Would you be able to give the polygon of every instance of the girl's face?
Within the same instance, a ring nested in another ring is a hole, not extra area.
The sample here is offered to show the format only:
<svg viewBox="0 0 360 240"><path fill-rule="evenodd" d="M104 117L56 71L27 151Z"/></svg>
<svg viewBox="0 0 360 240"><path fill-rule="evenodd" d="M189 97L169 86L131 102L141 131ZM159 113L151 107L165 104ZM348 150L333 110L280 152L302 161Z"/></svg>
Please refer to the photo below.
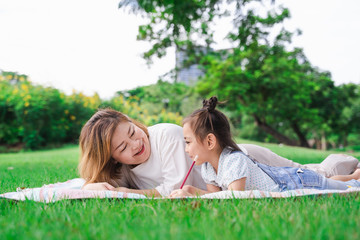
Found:
<svg viewBox="0 0 360 240"><path fill-rule="evenodd" d="M198 158L194 165L200 165L208 161L210 152L206 147L206 143L205 139L204 142L199 142L191 128L189 123L185 123L183 127L183 132L186 145L185 150L188 154L189 154L190 158L194 160L195 156L198 155Z"/></svg>
<svg viewBox="0 0 360 240"><path fill-rule="evenodd" d="M111 142L111 156L118 162L129 165L137 165L143 163L149 159L151 151L149 139L144 131L131 122L121 122L117 127L112 137Z"/></svg>

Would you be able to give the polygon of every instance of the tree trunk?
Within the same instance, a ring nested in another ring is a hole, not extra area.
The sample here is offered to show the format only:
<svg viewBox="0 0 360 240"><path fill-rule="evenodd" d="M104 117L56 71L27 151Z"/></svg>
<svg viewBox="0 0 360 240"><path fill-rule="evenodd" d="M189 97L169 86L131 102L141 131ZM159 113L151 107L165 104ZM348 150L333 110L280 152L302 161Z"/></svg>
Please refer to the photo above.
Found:
<svg viewBox="0 0 360 240"><path fill-rule="evenodd" d="M317 150L321 150L321 142L319 138L316 138L316 148Z"/></svg>
<svg viewBox="0 0 360 240"><path fill-rule="evenodd" d="M267 133L271 135L281 143L292 146L299 146L299 144L295 141L278 132L278 131L274 129L265 122L260 120L260 119L257 115L253 114L253 116L257 125L263 130Z"/></svg>
<svg viewBox="0 0 360 240"><path fill-rule="evenodd" d="M305 136L301 131L297 123L296 122L292 122L291 126L294 131L298 137L300 142L300 146L308 148L310 148L310 146Z"/></svg>
<svg viewBox="0 0 360 240"><path fill-rule="evenodd" d="M325 135L326 134L322 133L321 142L321 150L326 151L327 150L326 141Z"/></svg>
<svg viewBox="0 0 360 240"><path fill-rule="evenodd" d="M346 132L343 137L343 148L345 148L348 144L348 133Z"/></svg>

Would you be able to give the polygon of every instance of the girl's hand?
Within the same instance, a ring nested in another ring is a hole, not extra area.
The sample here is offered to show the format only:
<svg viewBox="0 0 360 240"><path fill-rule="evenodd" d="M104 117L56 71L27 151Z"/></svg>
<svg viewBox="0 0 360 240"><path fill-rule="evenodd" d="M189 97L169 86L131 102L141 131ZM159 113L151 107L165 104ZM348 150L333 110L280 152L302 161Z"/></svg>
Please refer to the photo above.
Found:
<svg viewBox="0 0 360 240"><path fill-rule="evenodd" d="M100 183L91 183L87 184L82 187L82 190L114 190L115 188L113 186L106 182L102 182Z"/></svg>
<svg viewBox="0 0 360 240"><path fill-rule="evenodd" d="M172 191L172 192L169 196L169 198L183 198L187 196L193 196L193 195L183 189L179 189Z"/></svg>

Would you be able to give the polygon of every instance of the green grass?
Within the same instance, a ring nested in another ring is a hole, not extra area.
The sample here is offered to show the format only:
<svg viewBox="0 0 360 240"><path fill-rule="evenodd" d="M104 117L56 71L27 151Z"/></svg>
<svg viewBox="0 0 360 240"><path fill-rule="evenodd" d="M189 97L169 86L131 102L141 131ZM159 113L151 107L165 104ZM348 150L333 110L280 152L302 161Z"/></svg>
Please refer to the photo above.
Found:
<svg viewBox="0 0 360 240"><path fill-rule="evenodd" d="M307 197L283 199L233 200L120 200L95 199L81 200L65 200L48 204L29 201L18 202L0 199L0 239L117 239L121 238L136 239L231 239L239 238L250 239L360 239L360 194L343 196L317 197ZM17 187L38 187L49 183L60 182L73 178L78 177L76 168L79 157L79 151L76 146L53 150L12 154L0 154L0 192L15 191ZM264 144L275 152L302 163L319 162L330 153L298 148L283 147ZM360 156L358 152L351 155L356 157Z"/></svg>

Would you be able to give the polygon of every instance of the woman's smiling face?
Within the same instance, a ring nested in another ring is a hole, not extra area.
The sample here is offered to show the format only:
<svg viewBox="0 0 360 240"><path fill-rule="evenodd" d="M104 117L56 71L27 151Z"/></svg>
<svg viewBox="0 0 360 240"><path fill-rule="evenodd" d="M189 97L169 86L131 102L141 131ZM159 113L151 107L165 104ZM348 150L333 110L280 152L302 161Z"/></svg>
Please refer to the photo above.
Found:
<svg viewBox="0 0 360 240"><path fill-rule="evenodd" d="M111 156L118 162L129 165L137 165L143 163L149 159L151 151L149 139L144 131L131 122L121 122L117 127L111 139Z"/></svg>

